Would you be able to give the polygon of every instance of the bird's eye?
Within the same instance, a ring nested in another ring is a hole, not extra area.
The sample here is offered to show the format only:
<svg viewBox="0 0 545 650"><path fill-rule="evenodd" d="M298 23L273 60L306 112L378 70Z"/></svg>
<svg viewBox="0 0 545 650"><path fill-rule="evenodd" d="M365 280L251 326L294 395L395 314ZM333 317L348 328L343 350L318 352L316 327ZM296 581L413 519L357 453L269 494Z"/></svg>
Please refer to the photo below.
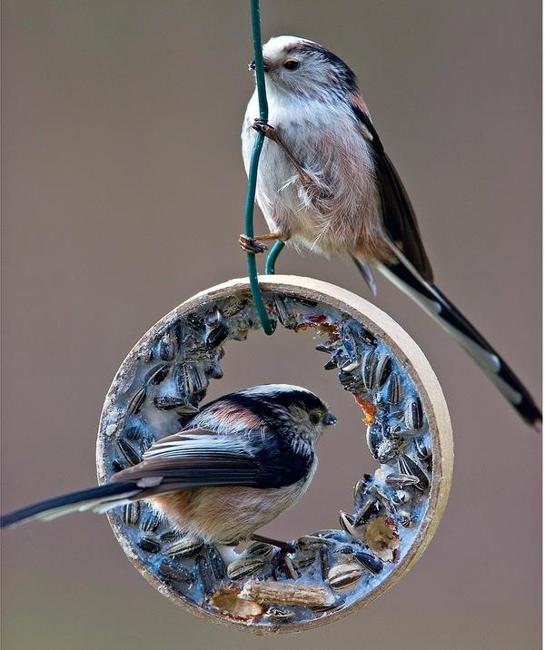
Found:
<svg viewBox="0 0 545 650"><path fill-rule="evenodd" d="M313 425L317 425L320 422L321 418L319 413L315 411L314 411L309 414L309 416L310 420Z"/></svg>
<svg viewBox="0 0 545 650"><path fill-rule="evenodd" d="M283 63L283 67L291 71L295 70L299 67L300 63L297 59L288 59Z"/></svg>

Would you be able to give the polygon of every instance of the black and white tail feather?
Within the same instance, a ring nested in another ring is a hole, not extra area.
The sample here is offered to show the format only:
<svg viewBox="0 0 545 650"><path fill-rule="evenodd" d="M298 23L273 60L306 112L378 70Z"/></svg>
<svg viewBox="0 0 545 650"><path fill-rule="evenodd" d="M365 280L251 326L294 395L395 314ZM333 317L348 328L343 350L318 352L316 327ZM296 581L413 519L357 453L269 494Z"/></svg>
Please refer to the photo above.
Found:
<svg viewBox="0 0 545 650"><path fill-rule="evenodd" d="M355 104L353 109L357 119L361 121L369 135L375 166L376 181L381 200L383 221L393 255L392 260L376 265L380 272L411 298L452 336L464 348L528 424L541 431L542 413L525 387L501 356L449 300L433 282L433 272L423 244L412 204L394 166L385 152L381 140L368 115ZM356 264L374 295L377 291L373 280L369 278L369 266L363 261L355 259Z"/></svg>
<svg viewBox="0 0 545 650"><path fill-rule="evenodd" d="M412 299L450 334L474 360L526 422L541 432L542 414L527 390L505 361L474 327L435 285L423 279L401 252L394 247L399 264L383 264L378 266L379 271Z"/></svg>
<svg viewBox="0 0 545 650"><path fill-rule="evenodd" d="M128 502L131 498L142 492L142 488L135 483L112 483L51 498L22 508L0 517L0 528L10 527L16 524L34 520L49 521L70 513L82 511L91 511L103 513L110 509Z"/></svg>

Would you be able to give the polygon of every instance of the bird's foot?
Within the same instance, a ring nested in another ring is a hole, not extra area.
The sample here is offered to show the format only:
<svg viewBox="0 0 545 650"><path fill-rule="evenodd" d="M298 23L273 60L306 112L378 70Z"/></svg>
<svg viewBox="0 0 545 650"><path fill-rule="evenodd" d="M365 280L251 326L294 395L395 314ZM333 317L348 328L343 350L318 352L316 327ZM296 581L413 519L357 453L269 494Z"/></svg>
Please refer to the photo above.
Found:
<svg viewBox="0 0 545 650"><path fill-rule="evenodd" d="M274 546L280 549L284 553L294 553L297 549L297 545L292 542L288 542L267 537L267 536L258 535L254 534L251 538L252 541L260 542Z"/></svg>
<svg viewBox="0 0 545 650"><path fill-rule="evenodd" d="M274 565L284 574L293 579L297 579L298 575L292 560L288 555L295 553L297 549L297 545L292 542L287 542L259 535L252 535L251 540L265 543L278 548L280 552L275 555Z"/></svg>
<svg viewBox="0 0 545 650"><path fill-rule="evenodd" d="M259 254L265 252L268 248L266 244L259 242L256 238L250 237L242 233L239 237L239 244L244 251L248 253Z"/></svg>
<svg viewBox="0 0 545 650"><path fill-rule="evenodd" d="M256 131L263 134L267 138L275 142L279 141L278 133L276 129L265 121L260 118L256 118L253 123L252 126Z"/></svg>

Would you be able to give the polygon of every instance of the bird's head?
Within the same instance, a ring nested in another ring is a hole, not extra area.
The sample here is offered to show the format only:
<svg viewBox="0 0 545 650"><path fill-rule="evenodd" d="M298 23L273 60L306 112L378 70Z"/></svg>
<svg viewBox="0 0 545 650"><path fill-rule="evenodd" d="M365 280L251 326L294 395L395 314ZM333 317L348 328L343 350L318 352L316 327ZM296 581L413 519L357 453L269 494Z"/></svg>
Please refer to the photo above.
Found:
<svg viewBox="0 0 545 650"><path fill-rule="evenodd" d="M294 36L278 36L270 39L263 47L263 53L265 77L268 90L309 97L321 97L333 94L343 96L357 91L357 80L351 69L337 56L322 46L312 41ZM249 69L255 69L255 61L249 64Z"/></svg>
<svg viewBox="0 0 545 650"><path fill-rule="evenodd" d="M247 389L240 393L253 399L265 413L270 414L277 423L276 429L280 432L284 430L290 433L296 433L312 442L317 440L325 428L334 425L337 419L320 398L309 390L298 386L283 384L268 384Z"/></svg>

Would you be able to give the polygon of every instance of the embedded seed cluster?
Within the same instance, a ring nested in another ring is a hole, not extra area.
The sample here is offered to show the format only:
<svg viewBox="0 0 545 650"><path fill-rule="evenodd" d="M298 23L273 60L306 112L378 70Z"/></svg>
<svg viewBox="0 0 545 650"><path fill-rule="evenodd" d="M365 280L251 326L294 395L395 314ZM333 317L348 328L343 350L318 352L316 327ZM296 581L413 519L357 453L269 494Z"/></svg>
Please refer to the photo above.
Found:
<svg viewBox="0 0 545 650"><path fill-rule="evenodd" d="M144 565L148 576L165 591L194 606L229 621L261 628L279 628L327 617L358 602L383 583L413 544L429 503L432 467L431 438L426 412L403 359L397 358L387 344L346 313L318 302L265 291L264 296L269 313L281 326L295 331L310 330L321 339L315 349L328 355L323 368L337 372L342 388L352 393L362 412L362 444L366 444L379 465L374 474L364 474L354 487L353 512L339 512L339 529L319 531L294 540L290 552L259 542L251 543L238 554L185 537L147 503L131 503L112 512L110 518L130 558ZM186 316L172 312L144 338L122 366L106 399L99 433L98 456L101 480L139 461L144 451L158 438L177 432L199 408L211 379L222 378L223 345L229 340L244 341L251 330L258 328L258 320L250 297L241 293L217 300L212 306L206 302Z"/></svg>

